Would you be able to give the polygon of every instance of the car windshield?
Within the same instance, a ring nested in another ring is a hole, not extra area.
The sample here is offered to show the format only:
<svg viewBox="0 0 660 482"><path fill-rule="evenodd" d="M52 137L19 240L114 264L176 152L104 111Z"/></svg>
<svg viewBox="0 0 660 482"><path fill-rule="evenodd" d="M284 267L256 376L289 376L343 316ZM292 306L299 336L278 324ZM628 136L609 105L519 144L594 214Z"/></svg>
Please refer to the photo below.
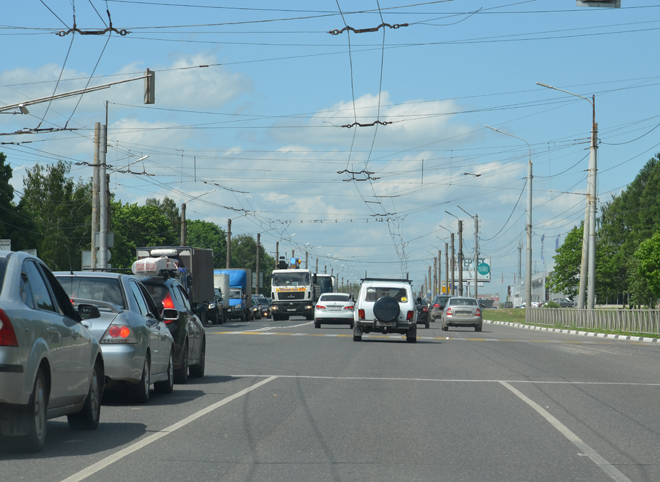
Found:
<svg viewBox="0 0 660 482"><path fill-rule="evenodd" d="M310 274L307 272L302 272L291 270L290 272L282 273L274 273L272 280L272 285L277 286L304 286L310 284Z"/></svg>
<svg viewBox="0 0 660 482"><path fill-rule="evenodd" d="M2 290L2 288L5 275L6 268L8 261L9 260L5 257L1 258L0 259L0 293Z"/></svg>
<svg viewBox="0 0 660 482"><path fill-rule="evenodd" d="M252 299L252 303L255 304L266 304L268 303L265 297L261 296L253 296Z"/></svg>
<svg viewBox="0 0 660 482"><path fill-rule="evenodd" d="M79 277L75 276L57 276L58 280L70 298L74 298L101 301L114 304L124 309L125 304L119 280L115 278L99 278L83 276Z"/></svg>
<svg viewBox="0 0 660 482"><path fill-rule="evenodd" d="M322 295L319 301L340 301L344 302L349 301L349 299L348 295L329 294L327 295Z"/></svg>
<svg viewBox="0 0 660 482"><path fill-rule="evenodd" d="M407 291L405 288L385 287L378 287L375 286L366 288L365 301L374 302L383 297L391 297L400 303L404 303L408 301Z"/></svg>
<svg viewBox="0 0 660 482"><path fill-rule="evenodd" d="M450 305L457 306L477 306L477 303L475 299L470 299L452 298L449 303Z"/></svg>
<svg viewBox="0 0 660 482"><path fill-rule="evenodd" d="M241 291L240 289L230 289L230 298L233 299L240 299L242 298Z"/></svg>

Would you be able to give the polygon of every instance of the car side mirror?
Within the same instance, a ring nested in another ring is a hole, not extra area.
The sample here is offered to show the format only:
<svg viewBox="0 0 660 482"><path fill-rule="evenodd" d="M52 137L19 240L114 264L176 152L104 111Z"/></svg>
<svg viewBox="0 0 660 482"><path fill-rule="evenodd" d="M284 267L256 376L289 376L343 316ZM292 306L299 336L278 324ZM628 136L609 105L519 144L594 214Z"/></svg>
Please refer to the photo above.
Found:
<svg viewBox="0 0 660 482"><path fill-rule="evenodd" d="M80 317L84 320L98 318L100 317L100 312L97 306L92 304L81 303L83 304L79 304L77 310Z"/></svg>
<svg viewBox="0 0 660 482"><path fill-rule="evenodd" d="M179 313L177 309L165 308L167 309L163 309L162 313L162 317L165 322L178 320L179 316Z"/></svg>

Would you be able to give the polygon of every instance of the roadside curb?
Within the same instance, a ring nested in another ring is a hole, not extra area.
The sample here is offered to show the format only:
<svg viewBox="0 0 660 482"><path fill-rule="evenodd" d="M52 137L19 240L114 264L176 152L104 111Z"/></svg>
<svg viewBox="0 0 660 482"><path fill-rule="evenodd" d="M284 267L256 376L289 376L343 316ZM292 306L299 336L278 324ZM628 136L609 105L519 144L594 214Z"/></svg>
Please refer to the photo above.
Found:
<svg viewBox="0 0 660 482"><path fill-rule="evenodd" d="M630 336L622 335L601 333L587 332L575 330L553 328L530 325L525 325L518 323L484 320L486 323L503 325L518 328L535 330L567 334L587 336L601 338L606 338L629 341L653 343L657 343L660 344L659 339L655 338Z"/></svg>

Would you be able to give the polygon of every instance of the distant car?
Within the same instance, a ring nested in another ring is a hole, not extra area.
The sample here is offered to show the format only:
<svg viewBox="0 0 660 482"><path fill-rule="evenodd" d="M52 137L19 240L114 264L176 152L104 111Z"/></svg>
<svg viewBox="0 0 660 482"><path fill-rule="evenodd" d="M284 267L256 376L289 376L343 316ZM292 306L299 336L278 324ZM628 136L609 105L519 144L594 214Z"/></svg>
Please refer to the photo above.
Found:
<svg viewBox="0 0 660 482"><path fill-rule="evenodd" d="M163 270L162 274L155 276L150 275L138 277L154 300L163 319L174 339L174 383L187 383L188 376L198 378L204 376L205 370L206 343L204 327L198 316L194 314L190 301L186 292L176 279L177 272Z"/></svg>
<svg viewBox="0 0 660 482"><path fill-rule="evenodd" d="M466 297L451 297L447 302L442 318L442 331L448 331L449 326L458 327L474 327L476 332L481 332L483 322L482 313L482 309L479 305L478 301L474 298Z"/></svg>
<svg viewBox="0 0 660 482"><path fill-rule="evenodd" d="M452 295L436 295L431 305L431 310L429 316L431 321L434 322L441 318L447 301Z"/></svg>
<svg viewBox="0 0 660 482"><path fill-rule="evenodd" d="M430 323L428 306L425 300L418 297L416 301L417 319L417 324L424 324L427 329L430 327Z"/></svg>
<svg viewBox="0 0 660 482"><path fill-rule="evenodd" d="M221 290L217 288L214 288L214 300L210 303L208 305L207 317L212 324L221 324L225 323L226 319L224 304L224 301Z"/></svg>
<svg viewBox="0 0 660 482"><path fill-rule="evenodd" d="M270 318L270 310L267 298L262 295L252 295L252 319Z"/></svg>
<svg viewBox="0 0 660 482"><path fill-rule="evenodd" d="M553 301L558 304L559 304L560 307L568 307L572 308L576 306L576 302L573 301L567 298L561 298L552 300Z"/></svg>
<svg viewBox="0 0 660 482"><path fill-rule="evenodd" d="M125 390L131 400L138 403L144 403L149 400L151 383L158 393L171 393L173 389L173 358L174 340L160 315L155 303L145 287L138 279L131 275L115 273L84 271L86 272L58 272L54 274L75 305L82 303L96 304L101 314L100 318L83 321L100 343L104 355L105 367L106 388L112 390Z"/></svg>
<svg viewBox="0 0 660 482"><path fill-rule="evenodd" d="M361 341L363 333L377 332L385 334L392 333L406 334L406 342L417 343L417 314L410 280L396 279L367 278L363 280L355 303L353 337L353 341Z"/></svg>
<svg viewBox="0 0 660 482"><path fill-rule="evenodd" d="M45 442L48 419L67 415L71 429L96 429L99 423L105 376L103 354L97 340L82 323L83 318L89 320L100 317L99 309L94 305L82 303L75 310L61 285L42 261L28 253L0 251L0 435L16 440L27 451L36 452L42 449Z"/></svg>
<svg viewBox="0 0 660 482"><path fill-rule="evenodd" d="M339 293L324 293L319 298L315 306L314 315L314 324L316 329L321 328L322 324L348 324L352 330L354 322L353 308L354 310L354 303L349 294Z"/></svg>

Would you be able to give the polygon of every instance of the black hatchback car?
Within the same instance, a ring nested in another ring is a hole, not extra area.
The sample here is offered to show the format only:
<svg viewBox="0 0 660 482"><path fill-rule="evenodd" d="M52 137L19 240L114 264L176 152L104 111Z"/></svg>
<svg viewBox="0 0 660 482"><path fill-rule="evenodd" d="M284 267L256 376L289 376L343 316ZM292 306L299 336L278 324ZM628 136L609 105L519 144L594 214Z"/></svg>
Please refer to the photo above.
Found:
<svg viewBox="0 0 660 482"><path fill-rule="evenodd" d="M165 272L160 276L152 276L138 277L150 293L174 339L174 383L186 383L188 376L195 377L203 377L205 370L205 356L206 344L204 326L198 317L194 314L190 301L186 292L176 279Z"/></svg>

